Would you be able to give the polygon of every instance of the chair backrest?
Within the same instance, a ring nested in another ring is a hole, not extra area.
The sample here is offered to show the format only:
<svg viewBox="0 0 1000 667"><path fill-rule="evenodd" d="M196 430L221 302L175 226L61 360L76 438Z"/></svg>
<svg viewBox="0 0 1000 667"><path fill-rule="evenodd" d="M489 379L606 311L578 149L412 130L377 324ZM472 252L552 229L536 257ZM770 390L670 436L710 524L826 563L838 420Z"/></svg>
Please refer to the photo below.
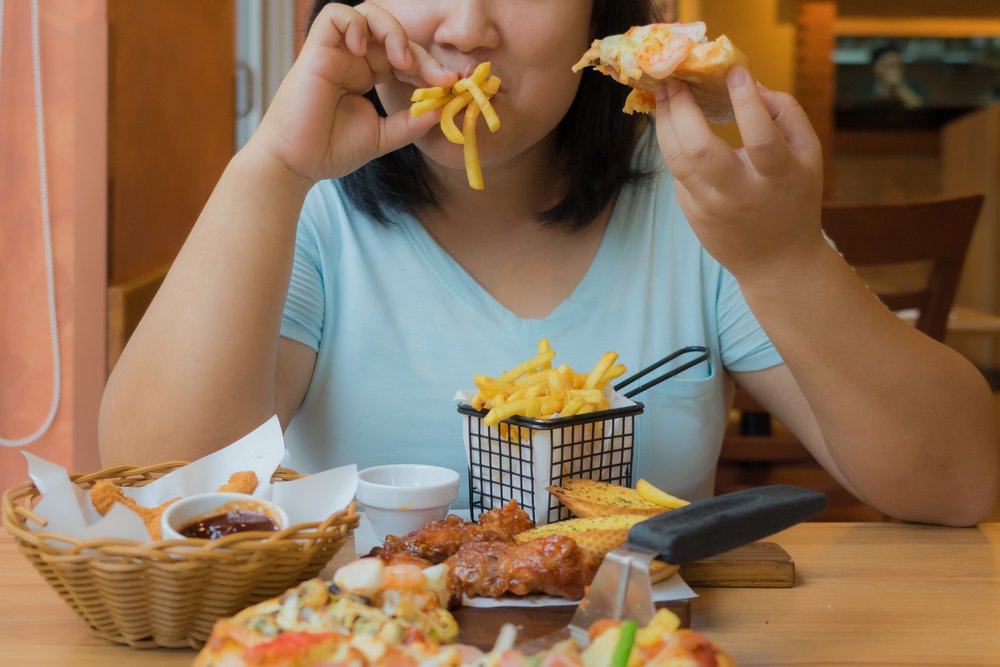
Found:
<svg viewBox="0 0 1000 667"><path fill-rule="evenodd" d="M915 309L919 312L917 328L937 340L943 339L973 229L983 202L983 195L891 205L825 205L822 210L822 226L848 262L859 271L882 301L892 310ZM737 389L734 407L741 413L738 428L731 425L724 439L716 476L716 493L783 481L827 492L832 505L817 520L850 521L884 520L884 515L856 499L833 478L823 471L803 445L781 425L773 422L770 415L745 390ZM930 264L929 272L913 272L912 264ZM893 279L882 286L870 278L885 278L888 271ZM897 278L901 274L906 278L904 290L899 289Z"/></svg>
<svg viewBox="0 0 1000 667"><path fill-rule="evenodd" d="M890 310L917 309L919 313L916 326L930 337L943 340L971 237L984 199L982 194L968 196L897 204L857 205L824 205L822 209L822 226L849 264L857 268L869 266L886 266L926 262L931 265L925 284L919 288L893 292L874 285L873 289Z"/></svg>

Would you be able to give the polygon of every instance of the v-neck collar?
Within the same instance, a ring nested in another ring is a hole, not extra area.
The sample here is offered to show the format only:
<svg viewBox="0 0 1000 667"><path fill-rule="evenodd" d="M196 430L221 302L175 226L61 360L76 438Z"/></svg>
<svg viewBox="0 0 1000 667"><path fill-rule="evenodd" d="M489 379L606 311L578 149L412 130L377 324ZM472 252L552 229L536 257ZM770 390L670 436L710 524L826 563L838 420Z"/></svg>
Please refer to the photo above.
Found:
<svg viewBox="0 0 1000 667"><path fill-rule="evenodd" d="M410 215L403 216L401 227L423 259L450 291L477 317L484 320L484 324L515 338L535 338L540 331L571 317L581 309L602 296L610 286L624 246L628 219L631 215L635 193L635 187L626 187L619 193L597 251L586 272L570 295L545 317L539 318L518 316L489 293L448 253L437 242L420 222Z"/></svg>

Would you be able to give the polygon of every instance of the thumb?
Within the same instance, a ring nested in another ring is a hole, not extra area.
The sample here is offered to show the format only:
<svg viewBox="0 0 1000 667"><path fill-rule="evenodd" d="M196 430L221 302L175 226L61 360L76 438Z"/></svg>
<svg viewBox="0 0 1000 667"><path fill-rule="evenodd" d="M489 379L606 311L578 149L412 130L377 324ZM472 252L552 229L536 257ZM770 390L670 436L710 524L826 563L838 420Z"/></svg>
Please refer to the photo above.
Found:
<svg viewBox="0 0 1000 667"><path fill-rule="evenodd" d="M441 109L437 109L415 117L411 115L409 109L405 109L379 119L379 134L375 157L379 157L410 144L424 136L439 123L441 115Z"/></svg>

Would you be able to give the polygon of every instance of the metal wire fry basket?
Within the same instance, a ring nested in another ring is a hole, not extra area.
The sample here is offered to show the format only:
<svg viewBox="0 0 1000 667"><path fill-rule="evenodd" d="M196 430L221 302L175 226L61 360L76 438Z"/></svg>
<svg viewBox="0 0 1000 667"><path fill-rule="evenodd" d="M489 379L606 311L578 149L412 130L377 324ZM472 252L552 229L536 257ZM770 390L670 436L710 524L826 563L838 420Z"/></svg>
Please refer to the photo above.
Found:
<svg viewBox="0 0 1000 667"><path fill-rule="evenodd" d="M620 407L578 415L542 420L517 416L500 423L501 428L484 426L483 419L489 411L475 409L468 403L460 403L457 408L464 421L463 428L468 464L468 495L472 517L513 500L539 525L571 518L570 511L544 489L548 486L561 484L566 478L585 478L626 486L632 486L634 440L637 418L644 410L643 403L631 400ZM666 364L685 355L696 354L694 358L621 395L628 399L708 359L710 351L702 345L681 348L614 385L614 390L618 392Z"/></svg>

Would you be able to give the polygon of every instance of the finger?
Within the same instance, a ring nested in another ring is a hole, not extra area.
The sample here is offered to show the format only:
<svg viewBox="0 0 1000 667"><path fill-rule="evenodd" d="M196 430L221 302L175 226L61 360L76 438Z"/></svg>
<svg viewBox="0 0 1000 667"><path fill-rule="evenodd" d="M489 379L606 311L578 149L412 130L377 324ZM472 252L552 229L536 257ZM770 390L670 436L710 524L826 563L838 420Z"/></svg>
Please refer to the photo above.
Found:
<svg viewBox="0 0 1000 667"><path fill-rule="evenodd" d="M407 108L379 120L379 136L377 140L376 155L373 157L379 157L412 143L424 135L440 121L441 109L435 110L414 118Z"/></svg>
<svg viewBox="0 0 1000 667"><path fill-rule="evenodd" d="M416 87L434 86L451 87L458 79L458 75L448 70L422 47L416 43L410 42L409 48L413 58L413 64L408 70L398 70L394 72L395 77L400 80Z"/></svg>
<svg viewBox="0 0 1000 667"><path fill-rule="evenodd" d="M372 66L373 71L381 71L387 69L386 65L397 69L406 70L412 66L413 59L409 46L409 40L405 31L396 18L387 11L376 5L365 3L357 6L357 11L366 17L368 28L374 40L383 46L382 52L370 54L377 60ZM383 61L381 55L386 56Z"/></svg>
<svg viewBox="0 0 1000 667"><path fill-rule="evenodd" d="M682 148L674 131L665 83L657 88L657 101L655 111L655 127L658 143L671 174L688 188L699 188L704 183Z"/></svg>
<svg viewBox="0 0 1000 667"><path fill-rule="evenodd" d="M697 104L688 86L679 80L671 79L667 84L669 115L680 146L699 175L707 182L717 187L721 187L738 177L743 172L743 164L730 146L712 131L704 114Z"/></svg>
<svg viewBox="0 0 1000 667"><path fill-rule="evenodd" d="M738 66L731 69L727 76L727 82L736 120L746 154L752 164L761 174L768 175L777 174L784 170L792 159L792 155L783 135L775 123L748 71L744 68Z"/></svg>
<svg viewBox="0 0 1000 667"><path fill-rule="evenodd" d="M756 88L775 125L785 140L791 152L810 162L822 162L822 148L818 137L801 105L791 96L785 93L773 91L758 82Z"/></svg>
<svg viewBox="0 0 1000 667"><path fill-rule="evenodd" d="M316 23L320 25L325 23L333 26L333 31L318 29L316 25L310 30L306 40L307 45L314 43L320 46L345 46L353 55L364 56L367 51L367 47L370 37L366 18L355 9L341 4L333 3L326 6L317 18Z"/></svg>

